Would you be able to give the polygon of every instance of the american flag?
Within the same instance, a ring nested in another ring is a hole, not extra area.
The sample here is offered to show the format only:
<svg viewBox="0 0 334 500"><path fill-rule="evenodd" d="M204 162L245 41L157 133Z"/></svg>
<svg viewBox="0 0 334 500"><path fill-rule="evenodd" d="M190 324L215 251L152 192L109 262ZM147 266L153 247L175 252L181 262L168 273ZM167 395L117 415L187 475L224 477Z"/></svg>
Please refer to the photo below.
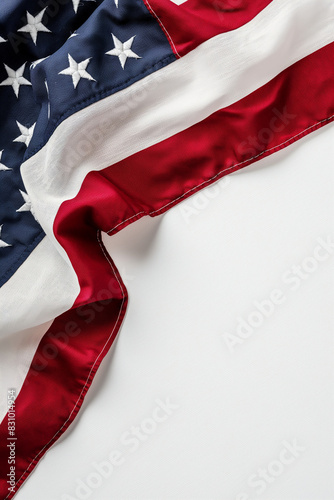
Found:
<svg viewBox="0 0 334 500"><path fill-rule="evenodd" d="M1 337L26 329L36 345L30 356L19 352L10 387L16 387L15 403L8 407L6 382L1 389L0 467L0 499L11 499L50 447L56 442L76 417L97 370L121 327L127 306L127 290L111 257L102 243L101 232L112 235L146 215L157 216L211 183L283 148L334 120L334 2L330 0L2 0L0 8L0 255ZM14 406L16 415L15 440L15 475L8 460L8 431Z"/></svg>

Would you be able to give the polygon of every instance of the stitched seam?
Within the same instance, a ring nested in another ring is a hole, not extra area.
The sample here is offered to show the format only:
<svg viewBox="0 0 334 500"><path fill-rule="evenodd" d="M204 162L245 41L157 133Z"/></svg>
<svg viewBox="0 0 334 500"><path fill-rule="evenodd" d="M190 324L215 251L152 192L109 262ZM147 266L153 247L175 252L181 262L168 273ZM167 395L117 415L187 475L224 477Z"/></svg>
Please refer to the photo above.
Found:
<svg viewBox="0 0 334 500"><path fill-rule="evenodd" d="M152 7L149 2L149 0L145 0L143 1L147 3L149 9L154 16L155 16L159 23L162 28L167 36L174 50L174 51L179 58L181 57L177 50L175 45L168 31L160 18L156 13Z"/></svg>
<svg viewBox="0 0 334 500"><path fill-rule="evenodd" d="M118 224L108 231L107 230L107 234L108 234L121 225L126 222L134 218L139 215L143 214L147 214L146 213L145 211L141 211L132 216L127 219L126 219L122 221Z"/></svg>
<svg viewBox="0 0 334 500"><path fill-rule="evenodd" d="M334 118L334 115L318 122L307 128L278 145L268 149L248 159L234 165L224 170L224 169L208 180L201 183L186 192L182 195L176 198L159 209L151 212L148 215L158 212L183 197L188 193L218 177L222 172L230 170L262 155L285 144L309 130L317 126ZM123 298L119 314L116 322L111 334L108 338L104 346L95 360L78 399L68 418L52 438L39 452L31 462L18 480L15 485L16 486L29 469L32 464L63 428L69 420L74 411L77 407L82 394L87 385L91 373L97 361L113 333L118 323L122 308L124 304L125 296ZM119 281L113 265L106 254L102 245L98 229L97 234L97 239L101 249L106 259L114 272L118 283L124 295L124 291L123 287ZM109 233L121 224L126 222L136 216L146 212L141 211L125 220L106 233ZM9 497L10 493L5 498L5 500Z"/></svg>
<svg viewBox="0 0 334 500"><path fill-rule="evenodd" d="M50 444L54 439L61 431L70 419L73 413L78 406L82 395L88 384L92 372L97 362L109 341L118 325L120 316L122 312L126 294L122 284L119 280L116 272L112 262L107 255L102 244L100 236L100 230L97 230L97 240L100 247L104 256L111 267L114 274L123 294L123 297L119 313L113 329L111 333L100 352L96 358L92 366L85 383L75 404L67 419L66 420L59 429L44 447L43 447L29 464L16 483L15 486L20 482L22 478L28 471L30 467L36 460L39 456ZM8 498L11 493L7 493L9 494L5 498L5 500Z"/></svg>
<svg viewBox="0 0 334 500"><path fill-rule="evenodd" d="M161 211L162 210L172 204L184 197L189 193L195 190L199 187L210 182L216 178L221 174L237 167L255 159L275 149L279 148L289 142L313 128L320 124L331 120L334 116L334 115L318 122L296 134L285 141L277 145L265 150L258 154L250 158L220 171L212 177L195 186L184 193L180 196L174 199L158 209L147 213L145 211L141 211L122 221L115 226L111 229L107 231L107 235L116 229L116 228L132 219L141 214L151 215Z"/></svg>

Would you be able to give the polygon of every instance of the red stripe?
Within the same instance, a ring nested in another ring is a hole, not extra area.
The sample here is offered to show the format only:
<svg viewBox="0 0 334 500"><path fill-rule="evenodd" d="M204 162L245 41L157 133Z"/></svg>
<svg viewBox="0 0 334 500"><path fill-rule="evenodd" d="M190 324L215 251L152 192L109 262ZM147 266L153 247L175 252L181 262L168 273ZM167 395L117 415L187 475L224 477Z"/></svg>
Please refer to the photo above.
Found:
<svg viewBox="0 0 334 500"><path fill-rule="evenodd" d="M213 114L203 121L172 137L119 162L102 171L95 171L88 174L78 195L61 206L55 221L54 230L57 237L72 258L74 267L78 267L76 253L83 245L76 246L77 236L71 237L73 231L80 235L86 226L78 227L78 212L83 220L89 218L90 224L112 234L144 215L158 215L193 193L223 176L283 148L312 131L333 120L334 108L333 90L334 86L334 42L300 61L287 69L267 84L238 102Z"/></svg>
<svg viewBox="0 0 334 500"><path fill-rule="evenodd" d="M100 362L112 343L125 312L126 292L116 270L110 266L96 237L97 228L113 233L146 214L158 215L188 196L218 179L225 174L241 168L284 147L334 119L333 89L334 85L334 44L330 44L287 69L266 85L237 103L217 112L198 124L158 144L140 152L102 171L88 174L77 196L60 207L54 226L56 236L67 252L79 279L81 291L75 305L92 304L66 313L56 320L47 334L42 339L23 387L17 399L18 476L23 474L21 482L25 479L51 444L61 435L73 419L79 408ZM82 331L78 336L67 334L67 346L62 335L57 338L52 334L64 331L73 320ZM58 355L36 374L46 352L56 347ZM7 431L6 418L0 426L1 450L5 449ZM0 471L7 470L7 455L2 451L0 459ZM0 493L3 500L8 488L2 476ZM106 303L93 301L107 299Z"/></svg>
<svg viewBox="0 0 334 500"><path fill-rule="evenodd" d="M86 258L92 263L96 258L99 262L98 269L103 275L96 279L94 285L95 295L91 297L92 303L67 312L58 317L41 340L22 388L16 399L16 430L15 451L16 455L15 474L17 483L15 487L16 492L35 467L46 452L65 431L77 415L98 368L113 342L124 318L127 302L127 292L117 270L103 247L99 235ZM8 420L6 415L0 427L0 500L13 498L14 493L9 493L6 475L9 473L8 454Z"/></svg>
<svg viewBox="0 0 334 500"><path fill-rule="evenodd" d="M148 9L157 20L165 33L175 54L179 56L183 56L205 41L219 34L236 29L249 22L265 8L273 0L186 0L182 5L177 5L171 0L144 0Z"/></svg>

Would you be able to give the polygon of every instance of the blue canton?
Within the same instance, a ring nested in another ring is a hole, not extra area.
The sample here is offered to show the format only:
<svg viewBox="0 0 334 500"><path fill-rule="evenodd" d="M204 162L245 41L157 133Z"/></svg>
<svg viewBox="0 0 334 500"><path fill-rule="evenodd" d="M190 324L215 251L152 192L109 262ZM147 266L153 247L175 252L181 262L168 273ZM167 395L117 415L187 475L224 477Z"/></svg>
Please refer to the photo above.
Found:
<svg viewBox="0 0 334 500"><path fill-rule="evenodd" d="M20 174L20 167L23 162L42 148L60 123L75 112L126 87L176 59L160 26L141 0L1 0L0 15L0 243L0 286L7 282L45 235L36 218Z"/></svg>

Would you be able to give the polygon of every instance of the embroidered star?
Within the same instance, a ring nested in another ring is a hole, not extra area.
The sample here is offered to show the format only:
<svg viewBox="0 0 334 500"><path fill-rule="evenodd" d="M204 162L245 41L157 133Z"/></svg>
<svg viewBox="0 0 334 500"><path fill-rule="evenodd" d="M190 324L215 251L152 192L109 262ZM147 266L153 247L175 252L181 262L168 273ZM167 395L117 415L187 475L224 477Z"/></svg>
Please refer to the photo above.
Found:
<svg viewBox="0 0 334 500"><path fill-rule="evenodd" d="M1 162L1 161L3 150L0 150L0 171L6 171L11 170L13 169L9 168L2 163Z"/></svg>
<svg viewBox="0 0 334 500"><path fill-rule="evenodd" d="M75 13L77 13L79 5L81 0L72 0L73 6L73 10L74 8ZM97 1L95 0L87 0L90 1Z"/></svg>
<svg viewBox="0 0 334 500"><path fill-rule="evenodd" d="M27 24L23 27L17 30L20 32L24 32L29 33L35 45L37 44L37 37L39 32L44 32L51 33L51 31L42 24L42 19L44 15L46 8L46 6L36 17L32 16L28 11L26 12L27 18Z"/></svg>
<svg viewBox="0 0 334 500"><path fill-rule="evenodd" d="M12 141L15 142L21 142L25 144L28 147L32 137L36 123L34 124L30 127L26 127L21 124L17 121L16 122L19 129L20 129L21 135Z"/></svg>
<svg viewBox="0 0 334 500"><path fill-rule="evenodd" d="M8 41L6 40L0 36L0 43L4 43Z"/></svg>
<svg viewBox="0 0 334 500"><path fill-rule="evenodd" d="M87 79L91 81L96 81L86 70L91 58L89 58L83 61L78 63L72 58L70 54L68 54L69 67L60 72L59 74L71 76L74 88L76 88L81 78Z"/></svg>
<svg viewBox="0 0 334 500"><path fill-rule="evenodd" d="M31 200L29 195L25 192L21 190L19 190L23 199L25 203L18 209L17 208L16 212L29 212L29 210L37 222L38 220L33 209Z"/></svg>
<svg viewBox="0 0 334 500"><path fill-rule="evenodd" d="M1 234L3 225L0 225L0 248L2 248L10 246L12 246L1 239Z"/></svg>
<svg viewBox="0 0 334 500"><path fill-rule="evenodd" d="M25 203L18 209L17 208L16 212L22 212L31 211L32 209L32 205L31 200L28 194L21 190L19 190L23 198Z"/></svg>
<svg viewBox="0 0 334 500"><path fill-rule="evenodd" d="M31 69L33 69L39 64L43 61L45 60L50 56L47 56L47 57L36 60L31 63L30 68Z"/></svg>
<svg viewBox="0 0 334 500"><path fill-rule="evenodd" d="M133 58L137 59L141 58L141 57L134 53L131 49L132 44L134 40L135 36L132 37L124 43L120 41L117 37L112 34L113 39L115 47L115 48L105 53L108 55L117 56L123 69L127 60L127 58Z"/></svg>
<svg viewBox="0 0 334 500"><path fill-rule="evenodd" d="M7 72L8 78L0 83L0 86L12 86L12 87L17 98L18 98L19 94L20 86L23 85L27 85L31 86L31 82L30 82L23 77L23 74L25 69L26 63L25 63L18 69L16 71L12 69L5 64L4 65Z"/></svg>

